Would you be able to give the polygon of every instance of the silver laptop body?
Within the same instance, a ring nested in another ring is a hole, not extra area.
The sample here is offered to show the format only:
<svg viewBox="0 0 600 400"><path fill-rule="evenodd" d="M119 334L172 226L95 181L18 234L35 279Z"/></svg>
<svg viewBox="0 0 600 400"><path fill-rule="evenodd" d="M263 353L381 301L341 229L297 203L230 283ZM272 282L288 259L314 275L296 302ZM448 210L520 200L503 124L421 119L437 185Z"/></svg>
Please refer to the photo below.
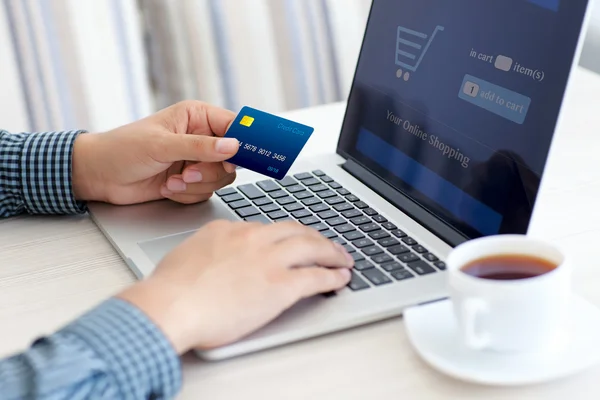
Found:
<svg viewBox="0 0 600 400"><path fill-rule="evenodd" d="M471 45L453 47L455 30L462 29L455 13L446 21L433 8L460 8L457 2L374 0L372 6L336 154L298 159L288 174L296 184L275 182L251 171L240 169L235 183L202 204L184 205L161 201L132 206L115 206L99 203L90 204L90 215L139 280L147 277L164 255L205 224L216 219L242 220L240 214L247 216L249 206L261 213L248 217L272 220L274 206L290 217L302 209L320 220L310 225L345 243L355 254L360 269L355 269L354 289L345 288L332 295L320 295L300 302L264 328L231 345L197 353L203 359L218 360L286 344L401 315L404 308L447 297L444 260L455 245L475 237L498 233L526 233L568 78L579 54L587 4L584 0L562 1L562 8L552 10L542 6L546 0L516 0L557 26L568 37L557 51L571 55L547 80L560 87L547 90L543 100L553 117L540 122L535 107L541 100L532 94L527 119L519 124L517 114L500 115L457 95L460 88L465 94L479 82L480 89L507 72L491 66L485 71L468 59ZM493 151L489 153L466 141L467 125L463 130L447 129L451 123L433 118L440 105L410 88L433 84L439 71L450 68L440 62L447 58L449 46L454 51L468 50L460 67L460 79L454 78L451 105L465 117L473 116L479 123L478 128L491 129L501 124L516 131L528 127L545 132L544 141L532 154L520 154L521 140L508 143L516 152ZM467 156L436 160L436 148L427 142L435 134L438 141L471 153L468 168L458 166ZM516 72L508 95L519 101L516 92L527 93L534 82L525 81ZM481 9L497 14L505 0L480 2ZM349 215L344 223L329 224L327 218L318 218L326 209L341 217ZM456 185L450 181L461 168L467 169L468 177L458 176ZM249 197L243 191L249 184L260 192ZM539 60L528 59L528 65L548 61L539 55ZM499 67L506 69L508 53ZM504 10L513 16L523 10ZM462 77L476 75L482 82ZM501 195L508 190L514 193L508 197ZM262 211L267 201L273 206ZM551 9L557 1L548 0ZM544 43L554 40L548 34ZM407 142L411 147L399 151ZM405 126L400 118L411 121ZM428 140L418 136L428 134Z"/></svg>

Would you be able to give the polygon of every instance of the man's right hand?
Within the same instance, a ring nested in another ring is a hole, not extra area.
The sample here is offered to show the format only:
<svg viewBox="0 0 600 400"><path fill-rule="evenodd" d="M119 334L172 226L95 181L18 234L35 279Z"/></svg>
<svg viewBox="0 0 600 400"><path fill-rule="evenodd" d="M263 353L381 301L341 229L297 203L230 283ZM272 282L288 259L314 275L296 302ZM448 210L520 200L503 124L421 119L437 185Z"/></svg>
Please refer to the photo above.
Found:
<svg viewBox="0 0 600 400"><path fill-rule="evenodd" d="M180 355L193 348L208 349L232 343L263 326L301 299L342 288L349 282L353 260L343 247L328 240L315 230L295 222L285 222L268 225L241 222L215 221L205 226L165 257L151 276L127 289L118 296L138 307L160 327Z"/></svg>

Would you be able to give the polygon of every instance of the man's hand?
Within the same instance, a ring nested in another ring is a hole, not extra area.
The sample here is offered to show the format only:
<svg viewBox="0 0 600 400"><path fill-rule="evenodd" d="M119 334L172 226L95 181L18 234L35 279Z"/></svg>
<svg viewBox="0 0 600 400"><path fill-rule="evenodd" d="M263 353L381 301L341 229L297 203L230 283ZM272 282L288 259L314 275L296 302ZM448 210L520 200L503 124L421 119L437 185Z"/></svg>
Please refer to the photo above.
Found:
<svg viewBox="0 0 600 400"><path fill-rule="evenodd" d="M207 225L165 257L151 276L122 292L119 297L134 304L148 315L162 329L180 355L193 348L208 349L234 342L269 322L302 298L342 288L348 283L353 260L343 247L325 238L315 230L295 222L286 222L264 225L253 223L216 221Z"/></svg>
<svg viewBox="0 0 600 400"><path fill-rule="evenodd" d="M176 104L141 120L104 133L80 135L75 142L73 156L73 188L77 200L109 202L115 204L133 204L165 198L188 204L207 200L213 192L233 182L235 178L235 166L225 162L237 152L239 145L236 139L222 138L235 116L233 112L196 101L184 101Z"/></svg>

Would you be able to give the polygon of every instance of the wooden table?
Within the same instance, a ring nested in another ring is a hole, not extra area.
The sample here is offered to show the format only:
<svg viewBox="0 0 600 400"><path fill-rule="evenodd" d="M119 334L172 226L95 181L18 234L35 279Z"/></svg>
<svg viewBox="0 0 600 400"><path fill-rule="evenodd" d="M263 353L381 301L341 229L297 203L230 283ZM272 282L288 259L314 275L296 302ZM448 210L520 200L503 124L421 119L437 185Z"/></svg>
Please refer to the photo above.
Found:
<svg viewBox="0 0 600 400"><path fill-rule="evenodd" d="M192 356L184 357L184 387L181 399L361 399L557 399L597 399L600 392L600 366L574 377L544 385L507 389L471 385L441 375L422 362L410 347L400 317L364 327L264 352L213 364L200 361ZM35 336L50 332L134 281L133 275L88 217L34 217L25 216L0 221L0 356L25 348ZM559 131L555 140L530 234L559 243L576 263L574 282L575 291L600 306L600 121L600 76L578 68L565 107ZM311 154L334 150L345 104L333 104L287 113L286 117L315 126L316 131L303 154Z"/></svg>

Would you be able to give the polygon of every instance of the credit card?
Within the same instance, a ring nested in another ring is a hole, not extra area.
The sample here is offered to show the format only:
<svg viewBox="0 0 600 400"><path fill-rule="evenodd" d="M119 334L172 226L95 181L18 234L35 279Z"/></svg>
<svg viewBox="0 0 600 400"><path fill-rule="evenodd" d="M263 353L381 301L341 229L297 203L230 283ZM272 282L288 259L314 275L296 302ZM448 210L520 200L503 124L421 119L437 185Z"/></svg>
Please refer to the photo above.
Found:
<svg viewBox="0 0 600 400"><path fill-rule="evenodd" d="M283 179L287 173L300 152L314 131L314 128L249 107L245 106L241 110L224 136L238 139L240 146L238 152L227 161L239 166L270 177L279 180Z"/></svg>

